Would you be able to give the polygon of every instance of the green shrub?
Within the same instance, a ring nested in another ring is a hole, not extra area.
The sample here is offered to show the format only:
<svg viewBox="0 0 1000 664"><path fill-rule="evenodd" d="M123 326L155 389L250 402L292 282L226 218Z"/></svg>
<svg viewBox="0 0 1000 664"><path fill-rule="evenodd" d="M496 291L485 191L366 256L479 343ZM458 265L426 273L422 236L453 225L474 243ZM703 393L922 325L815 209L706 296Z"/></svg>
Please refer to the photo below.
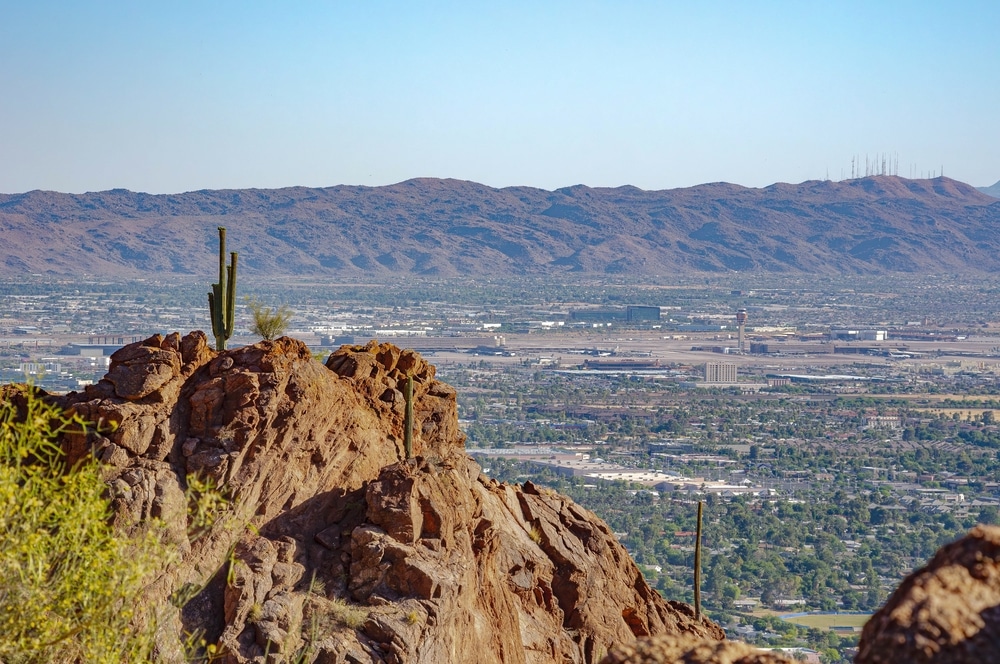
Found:
<svg viewBox="0 0 1000 664"><path fill-rule="evenodd" d="M292 314L291 310L283 305L277 308L266 307L255 298L247 299L247 305L250 310L252 319L251 332L260 336L266 340L272 340L284 334L287 330Z"/></svg>
<svg viewBox="0 0 1000 664"><path fill-rule="evenodd" d="M45 403L29 389L21 414L9 401L0 403L0 661L10 664L33 662L88 662L101 663L149 661L153 642L152 621L136 614L139 603L135 601L148 575L166 562L167 552L153 533L137 541L116 535L108 523L109 505L98 465L92 461L67 470L56 436L63 431L87 426L79 419L65 416L55 407Z"/></svg>

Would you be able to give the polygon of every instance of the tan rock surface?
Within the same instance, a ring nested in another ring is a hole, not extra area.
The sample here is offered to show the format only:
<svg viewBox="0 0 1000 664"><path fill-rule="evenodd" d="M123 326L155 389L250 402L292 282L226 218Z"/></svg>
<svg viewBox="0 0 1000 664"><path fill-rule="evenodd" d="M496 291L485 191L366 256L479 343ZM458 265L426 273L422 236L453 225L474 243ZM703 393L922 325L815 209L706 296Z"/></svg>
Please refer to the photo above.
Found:
<svg viewBox="0 0 1000 664"><path fill-rule="evenodd" d="M794 660L778 651L764 651L743 643L702 638L691 634L664 634L648 638L640 639L631 644L615 646L600 664L793 664Z"/></svg>
<svg viewBox="0 0 1000 664"><path fill-rule="evenodd" d="M665 601L652 589L604 523L568 499L532 486L505 486L485 477L464 451L464 438L457 425L455 390L434 379L434 368L416 354L387 344L342 348L320 365L302 343L286 338L220 353L210 350L204 334L155 336L119 350L106 380L61 400L89 420L103 423L97 431L68 437L65 445L74 458L93 452L106 462L116 524L141 529L149 518L163 517L183 557L151 590L150 601L162 604L170 594L192 594L176 630L201 630L224 649L224 662L280 661L299 656L308 662L414 662L595 663L615 643L664 632L722 639L721 628L707 620L695 621L688 606ZM231 496L232 514L199 538L191 538L184 520L184 490L190 473L212 478ZM402 380L413 375L415 407L414 459L404 458Z"/></svg>
<svg viewBox="0 0 1000 664"><path fill-rule="evenodd" d="M893 662L952 664L1000 662L1000 528L992 526L977 526L965 537L940 549L928 565L909 575L863 629L856 662L860 664L879 664Z"/></svg>

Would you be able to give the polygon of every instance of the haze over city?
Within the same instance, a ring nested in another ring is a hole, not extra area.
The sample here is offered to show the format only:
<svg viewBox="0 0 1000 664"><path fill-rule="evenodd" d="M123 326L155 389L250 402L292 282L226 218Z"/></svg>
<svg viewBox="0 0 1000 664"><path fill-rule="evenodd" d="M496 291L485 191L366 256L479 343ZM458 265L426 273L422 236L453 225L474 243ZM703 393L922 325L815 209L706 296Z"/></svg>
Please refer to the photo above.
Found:
<svg viewBox="0 0 1000 664"><path fill-rule="evenodd" d="M388 184L416 177L450 177L499 186L527 185L551 189L576 184L665 189L721 180L756 187L778 182L845 178L884 155L903 178L941 174L980 187L1000 179L1000 137L995 120L1000 94L993 82L1000 54L994 27L1000 23L1000 6L991 2L937 3L712 3L689 8L679 3L432 3L305 3L292 8L262 3L80 4L47 1L7 5L0 27L0 193L42 189L77 193L115 188L158 193L220 188Z"/></svg>

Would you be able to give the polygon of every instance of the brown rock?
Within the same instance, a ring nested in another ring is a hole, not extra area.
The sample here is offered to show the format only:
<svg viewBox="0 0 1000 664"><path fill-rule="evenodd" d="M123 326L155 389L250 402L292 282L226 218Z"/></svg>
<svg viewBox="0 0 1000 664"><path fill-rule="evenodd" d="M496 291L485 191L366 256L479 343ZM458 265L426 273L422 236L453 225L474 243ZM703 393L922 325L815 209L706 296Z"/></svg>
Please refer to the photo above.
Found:
<svg viewBox="0 0 1000 664"><path fill-rule="evenodd" d="M859 644L859 652L855 661L861 664L904 662L944 664L1000 662L1000 527L980 525L973 529L967 536L940 549L927 566L910 574L890 597L886 603L865 625Z"/></svg>
<svg viewBox="0 0 1000 664"><path fill-rule="evenodd" d="M107 376L96 385L88 386L83 393L72 393L61 399L62 405L92 424L89 433L66 436L65 445L70 462L74 463L90 452L95 441L103 436L132 455L162 461L173 448L178 428L182 428L188 415L186 407L178 408L180 393L193 373L210 361L216 354L208 348L206 335L199 331L180 338L176 332L164 338L156 335L144 341L123 347L113 354L111 368Z"/></svg>
<svg viewBox="0 0 1000 664"><path fill-rule="evenodd" d="M224 662L261 664L309 652L315 661L376 662L595 663L612 644L649 634L684 633L719 639L723 631L708 620L694 621L689 606L664 601L648 584L606 525L570 500L532 486L506 486L485 477L465 453L454 389L434 380L435 369L414 352L375 342L339 349L321 366L302 343L286 338L215 354L207 348L204 333L152 338L116 352L115 378L64 398L62 403L105 428L66 437L66 449L79 456L95 451L106 456L116 525L137 530L154 517L169 519L168 535L180 545L181 559L151 588L148 600L159 604L183 586L204 588L183 610L183 630L202 632L222 648ZM206 531L188 534L183 516L185 478L194 473L212 478L232 500L228 516ZM401 386L408 376L414 377L414 456L405 459Z"/></svg>
<svg viewBox="0 0 1000 664"><path fill-rule="evenodd" d="M34 386L21 383L13 383L0 386L0 402L9 403L13 406L18 418L22 419L26 416L27 402L29 394L35 397L40 397L47 400L50 396L43 390Z"/></svg>
<svg viewBox="0 0 1000 664"><path fill-rule="evenodd" d="M764 651L744 643L706 639L689 634L676 635L668 634L638 640L631 644L614 647L608 655L601 660L601 664L793 664L794 660L776 651Z"/></svg>
<svg viewBox="0 0 1000 664"><path fill-rule="evenodd" d="M499 484L482 476L478 466L462 454L436 460L422 458L387 466L366 491L369 524L353 529L350 589L355 600L368 604L418 599L431 610L439 627L433 653L412 661L447 661L451 652L478 652L478 662L502 662L523 651L524 662L574 661L595 662L611 643L631 640L640 634L690 632L706 638L724 639L723 631L709 620L695 622L689 612L666 602L647 585L635 565L604 523L565 497L528 486L523 489ZM476 615L492 616L490 621L469 620Z"/></svg>
<svg viewBox="0 0 1000 664"><path fill-rule="evenodd" d="M116 394L125 399L136 400L150 395L180 373L182 364L178 345L173 338L166 342L159 334L140 343L128 345L112 354L110 369L105 379L114 385Z"/></svg>
<svg viewBox="0 0 1000 664"><path fill-rule="evenodd" d="M216 353L209 347L207 337L203 331L194 331L180 339L175 345L175 337L180 335L176 333L169 334L165 341L167 347L180 351L183 364L182 372L185 376L190 375L193 371L207 363Z"/></svg>

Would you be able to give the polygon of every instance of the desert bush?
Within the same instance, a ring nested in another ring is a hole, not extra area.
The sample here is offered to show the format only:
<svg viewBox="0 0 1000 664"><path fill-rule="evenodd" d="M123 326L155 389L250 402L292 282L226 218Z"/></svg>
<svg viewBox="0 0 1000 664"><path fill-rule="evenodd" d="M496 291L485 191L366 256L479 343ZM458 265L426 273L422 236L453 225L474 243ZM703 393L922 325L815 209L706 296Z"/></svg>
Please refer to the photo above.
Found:
<svg viewBox="0 0 1000 664"><path fill-rule="evenodd" d="M327 610L330 616L338 623L351 629L355 629L361 626L368 617L369 613L367 609L349 604L345 601L338 598L335 598L327 601Z"/></svg>
<svg viewBox="0 0 1000 664"><path fill-rule="evenodd" d="M63 432L87 430L89 424L50 405L28 388L18 408L12 401L0 401L0 662L7 664L82 662L104 664L153 661L158 606L147 609L140 598L147 583L176 560L177 550L165 540L163 524L150 521L142 534L129 538L111 528L108 492L98 462L91 459L69 469L57 438ZM224 509L225 499L211 482L188 476L189 538L196 539L208 530Z"/></svg>
<svg viewBox="0 0 1000 664"><path fill-rule="evenodd" d="M266 340L272 340L284 334L288 327L293 312L285 305L275 308L267 307L254 298L249 298L247 303L252 319L251 332L260 336Z"/></svg>
<svg viewBox="0 0 1000 664"><path fill-rule="evenodd" d="M21 414L10 401L0 402L0 661L10 664L33 662L104 662L149 661L153 642L152 630L135 627L149 622L136 615L137 597L148 574L165 562L166 551L153 533L136 541L117 535L108 524L109 505L98 465L92 460L69 470L56 439L60 432L87 426L78 418L66 416L29 390Z"/></svg>

